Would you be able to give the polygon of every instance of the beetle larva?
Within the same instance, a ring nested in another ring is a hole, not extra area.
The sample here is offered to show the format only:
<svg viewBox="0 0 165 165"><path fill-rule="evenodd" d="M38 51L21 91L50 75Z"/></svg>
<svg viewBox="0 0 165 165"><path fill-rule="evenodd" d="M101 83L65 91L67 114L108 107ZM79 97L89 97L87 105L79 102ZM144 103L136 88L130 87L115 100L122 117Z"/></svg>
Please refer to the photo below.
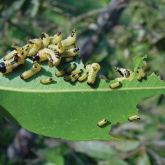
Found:
<svg viewBox="0 0 165 165"><path fill-rule="evenodd" d="M145 78L146 75L143 69L138 69L137 72L138 76L137 74L137 80L140 81L144 78Z"/></svg>
<svg viewBox="0 0 165 165"><path fill-rule="evenodd" d="M86 80L88 76L87 72L86 72L82 73L82 75L78 78L78 82L79 80L81 82Z"/></svg>
<svg viewBox="0 0 165 165"><path fill-rule="evenodd" d="M3 59L4 61L9 60L14 57L17 53L17 52L18 51L14 50L8 53L8 54L3 57Z"/></svg>
<svg viewBox="0 0 165 165"><path fill-rule="evenodd" d="M73 57L77 55L78 55L78 51L81 49L78 48L74 48L70 49L64 52L66 53L61 56L63 57Z"/></svg>
<svg viewBox="0 0 165 165"><path fill-rule="evenodd" d="M98 73L100 69L100 65L98 63L94 63L90 65L85 66L87 67L86 68L88 72L87 83L90 84L94 84L94 83L96 79L97 73Z"/></svg>
<svg viewBox="0 0 165 165"><path fill-rule="evenodd" d="M131 116L127 119L130 121L140 120L140 117L137 115L133 115L135 116Z"/></svg>
<svg viewBox="0 0 165 165"><path fill-rule="evenodd" d="M66 47L70 46L74 44L75 44L76 40L76 31L74 30L72 30L71 34L65 39L61 41L63 46Z"/></svg>
<svg viewBox="0 0 165 165"><path fill-rule="evenodd" d="M56 71L55 74L55 76L60 77L64 76L66 72L64 71L66 70L59 70L61 71Z"/></svg>
<svg viewBox="0 0 165 165"><path fill-rule="evenodd" d="M45 49L50 43L50 38L48 34L46 33L42 33L41 36L42 44Z"/></svg>
<svg viewBox="0 0 165 165"><path fill-rule="evenodd" d="M108 120L104 118L105 119L100 120L97 124L98 127L103 127L107 125L108 123L109 125L109 121Z"/></svg>
<svg viewBox="0 0 165 165"><path fill-rule="evenodd" d="M39 63L35 62L34 61L32 68L30 70L26 71L23 73L22 74L21 76L20 74L20 78L24 80L31 78L32 76L38 73L41 69L41 67Z"/></svg>
<svg viewBox="0 0 165 165"><path fill-rule="evenodd" d="M51 36L51 43L55 45L59 43L60 41L61 43L62 37L62 33L61 32L57 32L52 38Z"/></svg>
<svg viewBox="0 0 165 165"><path fill-rule="evenodd" d="M114 89L120 87L121 87L122 83L121 85L121 82L118 81L118 82L113 83L108 86L112 89Z"/></svg>
<svg viewBox="0 0 165 165"><path fill-rule="evenodd" d="M42 78L40 81L40 83L45 84L49 84L53 82L54 81L52 77L48 77L46 78Z"/></svg>
<svg viewBox="0 0 165 165"><path fill-rule="evenodd" d="M5 61L0 63L0 72L2 72L4 74L10 73L11 72L20 65L23 64L24 64L24 57L18 54L17 53L14 57L9 60Z"/></svg>
<svg viewBox="0 0 165 165"><path fill-rule="evenodd" d="M37 54L38 50L42 47L42 40L40 39L34 39L30 40L28 44L29 44L30 48L28 54L28 56L35 56L33 55Z"/></svg>

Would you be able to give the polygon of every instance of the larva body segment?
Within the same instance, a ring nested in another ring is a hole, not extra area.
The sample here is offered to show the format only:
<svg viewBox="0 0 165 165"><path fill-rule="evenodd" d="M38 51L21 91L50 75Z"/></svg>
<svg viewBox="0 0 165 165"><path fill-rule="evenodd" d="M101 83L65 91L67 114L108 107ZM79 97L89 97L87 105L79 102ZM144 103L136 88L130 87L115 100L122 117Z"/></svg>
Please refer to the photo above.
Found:
<svg viewBox="0 0 165 165"><path fill-rule="evenodd" d="M63 57L73 57L77 55L78 55L78 51L81 49L78 48L74 48L70 49L64 52L66 53L61 56Z"/></svg>
<svg viewBox="0 0 165 165"><path fill-rule="evenodd" d="M74 70L76 69L77 65L74 63L71 64L65 69L66 73L70 73Z"/></svg>
<svg viewBox="0 0 165 165"><path fill-rule="evenodd" d="M100 120L97 124L98 127L103 127L107 125L109 123L107 119L103 118L105 119Z"/></svg>
<svg viewBox="0 0 165 165"><path fill-rule="evenodd" d="M137 72L137 80L140 81L144 78L145 78L146 75L143 69L138 69Z"/></svg>
<svg viewBox="0 0 165 165"><path fill-rule="evenodd" d="M54 45L55 44L51 44L47 47L50 49L56 52L59 52L60 54L64 52L64 48L61 43L60 41L58 44Z"/></svg>
<svg viewBox="0 0 165 165"><path fill-rule="evenodd" d="M73 57L66 57L68 58L64 58L65 63L66 62L69 62L74 61L75 58Z"/></svg>
<svg viewBox="0 0 165 165"><path fill-rule="evenodd" d="M17 53L17 52L18 51L14 50L8 53L8 54L3 57L3 59L4 61L9 60L14 57Z"/></svg>
<svg viewBox="0 0 165 165"><path fill-rule="evenodd" d="M79 74L73 74L75 75L71 75L71 82L76 82L80 76Z"/></svg>
<svg viewBox="0 0 165 165"><path fill-rule="evenodd" d="M45 48L50 44L51 40L48 34L46 33L42 33L41 38L43 47Z"/></svg>
<svg viewBox="0 0 165 165"><path fill-rule="evenodd" d="M57 32L52 38L51 36L51 43L55 45L62 41L62 33L61 32Z"/></svg>
<svg viewBox="0 0 165 165"><path fill-rule="evenodd" d="M72 30L71 34L65 39L61 41L63 46L66 47L68 47L74 44L75 44L76 40L76 31L74 30Z"/></svg>
<svg viewBox="0 0 165 165"><path fill-rule="evenodd" d="M133 115L135 116L131 116L127 119L130 121L140 120L140 117L137 115Z"/></svg>
<svg viewBox="0 0 165 165"><path fill-rule="evenodd" d="M94 83L96 79L97 73L98 73L100 69L100 65L98 63L94 63L90 65L85 66L87 67L86 68L88 72L87 83L90 84L94 84Z"/></svg>
<svg viewBox="0 0 165 165"><path fill-rule="evenodd" d="M28 53L28 56L32 56L36 55L39 50L42 46L42 40L40 39L33 39L29 41L30 49Z"/></svg>
<svg viewBox="0 0 165 165"><path fill-rule="evenodd" d="M86 74L88 73L83 73L78 79L78 81L82 82L86 80L88 75Z"/></svg>
<svg viewBox="0 0 165 165"><path fill-rule="evenodd" d="M9 60L5 61L0 64L0 72L2 72L4 74L10 73L11 72L20 65L23 64L24 64L24 58L21 54L20 56L18 53L16 54Z"/></svg>
<svg viewBox="0 0 165 165"><path fill-rule="evenodd" d="M59 52L54 52L52 51L49 55L48 53L48 57L49 63L48 63L50 67L57 66L61 63L61 56Z"/></svg>
<svg viewBox="0 0 165 165"><path fill-rule="evenodd" d="M64 76L66 72L63 70L59 70L61 71L57 71L55 72L55 76L60 77Z"/></svg>
<svg viewBox="0 0 165 165"><path fill-rule="evenodd" d="M71 76L72 75L80 74L82 71L82 70L78 68L74 70L71 72Z"/></svg>
<svg viewBox="0 0 165 165"><path fill-rule="evenodd" d="M115 89L121 86L122 85L120 81L113 83L108 86L112 89Z"/></svg>
<svg viewBox="0 0 165 165"><path fill-rule="evenodd" d="M39 63L35 62L34 61L32 68L30 70L26 71L23 73L22 74L21 76L20 74L20 78L24 80L31 78L32 76L38 73L41 69L41 67Z"/></svg>
<svg viewBox="0 0 165 165"><path fill-rule="evenodd" d="M40 81L40 83L45 85L48 84L52 83L53 82L53 78L52 77L48 77L46 78L42 78Z"/></svg>
<svg viewBox="0 0 165 165"><path fill-rule="evenodd" d="M33 59L32 57L33 61L35 61L42 62L48 60L48 58L50 51L48 48L44 48L44 49L39 50L37 54L38 55L33 56Z"/></svg>

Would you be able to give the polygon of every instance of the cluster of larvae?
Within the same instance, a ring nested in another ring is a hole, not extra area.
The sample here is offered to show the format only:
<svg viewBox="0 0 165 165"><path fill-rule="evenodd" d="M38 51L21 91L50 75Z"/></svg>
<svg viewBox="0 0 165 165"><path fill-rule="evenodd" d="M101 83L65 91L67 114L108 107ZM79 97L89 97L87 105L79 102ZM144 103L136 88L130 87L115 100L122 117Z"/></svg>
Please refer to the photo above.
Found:
<svg viewBox="0 0 165 165"><path fill-rule="evenodd" d="M146 76L145 72L142 68L138 68L136 72L131 71L130 69L115 67L115 70L122 76L115 79L117 81L115 82L110 84L109 87L113 89L118 88L122 86L122 81L126 80L131 81L134 79L139 80L137 81L141 81L146 78Z"/></svg>
<svg viewBox="0 0 165 165"><path fill-rule="evenodd" d="M134 79L139 80L137 81L141 81L146 78L146 76L145 72L142 68L138 68L137 71L133 72L129 69L116 67L114 69L122 76L117 78L116 77L116 82L112 83L110 83L109 87L113 89L114 89L118 88L122 86L122 81L126 80L131 81ZM105 118L98 121L97 126L102 128L112 123L107 119ZM128 121L133 122L131 121L140 120L140 117L138 115L134 115L129 117L128 116Z"/></svg>
<svg viewBox="0 0 165 165"><path fill-rule="evenodd" d="M4 57L0 64L0 72L4 74L9 74L7 73L13 72L13 70L19 66L24 64L26 59L28 58L28 59L32 60L33 64L31 69L24 72L20 75L20 79L26 80L30 78L34 75L41 71L42 66L41 65L42 62L47 61L50 68L51 67L56 67L58 71L54 74L58 77L64 77L65 80L70 82L83 81L87 80L88 85L89 84L94 84L98 73L100 69L100 65L97 63L93 63L88 65L84 68L79 68L76 64L76 59L78 58L79 48L76 47L76 32L74 29L69 36L67 38L63 39L62 34L61 32L57 32L54 36L50 36L46 33L42 33L41 37L38 39L33 39L29 40L27 44L22 47L17 46L13 45L14 50L9 53L5 56ZM40 80L40 83L45 84L46 84L50 83L54 81L52 77L47 77L45 78Z"/></svg>

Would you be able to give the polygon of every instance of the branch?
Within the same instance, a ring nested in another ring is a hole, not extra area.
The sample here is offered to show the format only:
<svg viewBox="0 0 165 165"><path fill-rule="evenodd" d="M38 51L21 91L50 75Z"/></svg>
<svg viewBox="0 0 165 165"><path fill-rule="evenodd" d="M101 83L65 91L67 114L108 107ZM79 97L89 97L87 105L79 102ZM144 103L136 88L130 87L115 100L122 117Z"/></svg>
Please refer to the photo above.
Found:
<svg viewBox="0 0 165 165"><path fill-rule="evenodd" d="M92 54L99 43L99 41L102 37L104 35L110 31L117 23L121 15L123 10L127 7L128 3L128 0L112 0L111 2L106 9L102 13L98 18L97 20L95 33L89 37L83 45L82 45L80 53L83 61L87 61Z"/></svg>

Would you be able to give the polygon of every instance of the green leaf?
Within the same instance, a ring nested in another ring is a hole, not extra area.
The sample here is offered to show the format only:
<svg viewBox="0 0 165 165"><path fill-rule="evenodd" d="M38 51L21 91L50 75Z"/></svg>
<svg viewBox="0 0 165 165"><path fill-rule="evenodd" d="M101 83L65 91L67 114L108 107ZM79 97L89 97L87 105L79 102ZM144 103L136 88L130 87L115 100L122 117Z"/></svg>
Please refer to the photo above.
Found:
<svg viewBox="0 0 165 165"><path fill-rule="evenodd" d="M88 86L85 82L81 83L71 84L63 80L63 78L55 78L56 83L48 85L43 85L39 83L41 76L54 76L54 68L50 69L44 64L41 72L26 82L20 79L19 75L25 70L32 67L29 61L27 64L22 68L16 70L6 77L0 77L0 97L1 113L15 121L28 130L46 136L66 139L71 140L91 140L97 139L108 140L111 138L109 134L112 125L118 122L122 123L128 121L128 117L137 114L136 105L142 100L147 97L155 95L164 94L165 92L165 82L160 80L160 78L153 74L141 82L136 80L130 81L123 81L121 88L113 90L109 88L109 84L102 80L97 82L95 86L93 87ZM98 121L102 120L104 117L112 123L103 128L99 128L97 125Z"/></svg>
<svg viewBox="0 0 165 165"><path fill-rule="evenodd" d="M128 152L134 150L139 147L140 143L139 141L131 140L119 140L121 141L116 141L114 144L115 148L120 151L124 152Z"/></svg>
<svg viewBox="0 0 165 165"><path fill-rule="evenodd" d="M116 159L113 158L109 161L100 161L98 165L128 165L127 162L123 161L124 160Z"/></svg>
<svg viewBox="0 0 165 165"><path fill-rule="evenodd" d="M96 141L91 141L85 142L87 141L84 141L80 142L75 142L73 143L73 147L75 150L75 151L83 153L91 157L98 159L102 159L111 160L115 157L118 157L118 153L108 144L104 142Z"/></svg>
<svg viewBox="0 0 165 165"><path fill-rule="evenodd" d="M137 71L139 67L140 69L143 65L144 59L148 58L147 57L147 55L143 56L135 56L133 60L133 70L136 71Z"/></svg>
<svg viewBox="0 0 165 165"><path fill-rule="evenodd" d="M151 165L149 158L146 152L143 152L137 159L136 165Z"/></svg>

